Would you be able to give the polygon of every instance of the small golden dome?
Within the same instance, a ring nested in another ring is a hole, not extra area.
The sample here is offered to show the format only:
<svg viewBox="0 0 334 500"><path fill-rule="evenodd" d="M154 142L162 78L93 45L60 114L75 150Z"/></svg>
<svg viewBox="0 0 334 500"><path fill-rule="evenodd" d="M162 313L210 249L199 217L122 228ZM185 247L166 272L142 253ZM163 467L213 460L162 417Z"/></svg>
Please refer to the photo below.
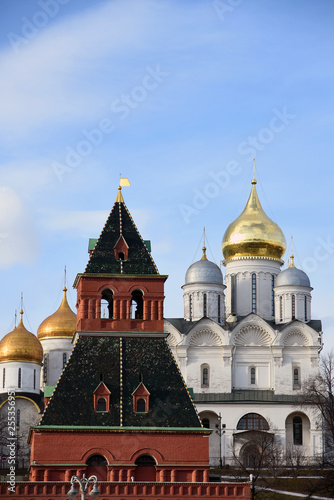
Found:
<svg viewBox="0 0 334 500"><path fill-rule="evenodd" d="M277 260L281 260L286 250L286 241L283 233L277 224L272 221L264 212L258 197L256 189L256 180L252 179L252 189L247 203L243 211L239 217L229 225L224 235L222 245L223 256L226 260L230 260L240 258L250 258L254 257L263 258L269 258Z"/></svg>
<svg viewBox="0 0 334 500"><path fill-rule="evenodd" d="M56 312L45 319L38 328L37 335L39 339L54 338L72 338L76 330L76 326L77 320L76 315L71 309L67 301L67 297L66 295L67 289L66 287L62 290L64 292L62 301L60 306Z"/></svg>
<svg viewBox="0 0 334 500"><path fill-rule="evenodd" d="M24 312L21 310L21 317L19 325L11 332L6 335L0 342L0 361L23 361L41 364L43 357L43 350L40 342L35 335L27 330L24 325L22 317Z"/></svg>

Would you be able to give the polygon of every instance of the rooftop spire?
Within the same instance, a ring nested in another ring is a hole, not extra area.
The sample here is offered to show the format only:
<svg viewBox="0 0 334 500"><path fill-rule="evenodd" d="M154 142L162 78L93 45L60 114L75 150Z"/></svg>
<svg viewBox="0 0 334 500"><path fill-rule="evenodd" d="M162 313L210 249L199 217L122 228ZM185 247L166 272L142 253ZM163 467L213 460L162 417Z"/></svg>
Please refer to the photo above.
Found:
<svg viewBox="0 0 334 500"><path fill-rule="evenodd" d="M117 196L115 202L122 203L124 203L122 192L121 193L122 186L131 186L130 182L129 182L128 178L122 178L120 173L120 179Z"/></svg>
<svg viewBox="0 0 334 500"><path fill-rule="evenodd" d="M294 261L293 248L293 235L291 235L291 248L290 263L289 267L295 267Z"/></svg>
<svg viewBox="0 0 334 500"><path fill-rule="evenodd" d="M252 184L255 185L257 184L257 182L255 178L255 156L253 159L253 175Z"/></svg>
<svg viewBox="0 0 334 500"><path fill-rule="evenodd" d="M203 233L203 238L204 244L202 248L203 252L203 254L201 260L207 260L206 252L205 239L205 228L204 226Z"/></svg>
<svg viewBox="0 0 334 500"><path fill-rule="evenodd" d="M64 271L64 286L63 291L67 291L66 283L67 275L66 266L65 264Z"/></svg>

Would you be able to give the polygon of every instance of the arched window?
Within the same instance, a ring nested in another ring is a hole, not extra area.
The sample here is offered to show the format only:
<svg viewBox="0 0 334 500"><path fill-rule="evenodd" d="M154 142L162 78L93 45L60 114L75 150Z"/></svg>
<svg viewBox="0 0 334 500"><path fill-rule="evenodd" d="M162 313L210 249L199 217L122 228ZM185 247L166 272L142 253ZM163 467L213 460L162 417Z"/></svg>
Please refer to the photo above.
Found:
<svg viewBox="0 0 334 500"><path fill-rule="evenodd" d="M242 454L242 460L244 467L253 469L258 468L261 462L261 454L259 449L255 444L251 444L247 446L246 447Z"/></svg>
<svg viewBox="0 0 334 500"><path fill-rule="evenodd" d="M67 353L63 353L63 369L65 368L67 361Z"/></svg>
<svg viewBox="0 0 334 500"><path fill-rule="evenodd" d="M19 368L18 371L18 388L21 388L22 381L22 377L21 368Z"/></svg>
<svg viewBox="0 0 334 500"><path fill-rule="evenodd" d="M209 387L209 366L207 365L202 365L201 370L201 383L202 387Z"/></svg>
<svg viewBox="0 0 334 500"><path fill-rule="evenodd" d="M254 272L252 275L252 313L256 313L256 297L257 293L256 284L256 275Z"/></svg>
<svg viewBox="0 0 334 500"><path fill-rule="evenodd" d="M86 461L86 465L91 466L107 466L108 464L108 463L105 457L101 455L97 454L90 456L88 460Z"/></svg>
<svg viewBox="0 0 334 500"><path fill-rule="evenodd" d="M7 369L3 368L3 388L5 388L6 378L6 370Z"/></svg>
<svg viewBox="0 0 334 500"><path fill-rule="evenodd" d="M292 316L292 320L296 319L295 318L295 295L292 295L292 301L291 305L292 309L291 312Z"/></svg>
<svg viewBox="0 0 334 500"><path fill-rule="evenodd" d="M140 413L144 413L146 409L145 406L145 400L141 398L142 399L138 399L137 404L136 411Z"/></svg>
<svg viewBox="0 0 334 500"><path fill-rule="evenodd" d="M98 401L97 407L97 411L106 411L106 400L103 398L99 398Z"/></svg>
<svg viewBox="0 0 334 500"><path fill-rule="evenodd" d="M207 295L205 292L203 295L203 316L206 317L207 315Z"/></svg>
<svg viewBox="0 0 334 500"><path fill-rule="evenodd" d="M143 295L142 291L138 290L134 290L131 294L132 299L131 304L131 319L143 319Z"/></svg>
<svg viewBox="0 0 334 500"><path fill-rule="evenodd" d="M145 467L151 467L156 465L156 462L154 458L150 455L142 455L136 459L135 464L135 465Z"/></svg>
<svg viewBox="0 0 334 500"><path fill-rule="evenodd" d="M256 369L255 367L251 367L250 372L250 381L251 385L254 385L256 382Z"/></svg>
<svg viewBox="0 0 334 500"><path fill-rule="evenodd" d="M275 275L272 275L271 284L271 296L272 312L272 316L275 316L275 304L274 295L275 279Z"/></svg>
<svg viewBox="0 0 334 500"><path fill-rule="evenodd" d="M208 418L204 418L203 417L202 422L204 428L208 428L209 430L210 426L210 422Z"/></svg>
<svg viewBox="0 0 334 500"><path fill-rule="evenodd" d="M43 382L46 383L47 383L47 379L48 365L48 357L46 353L43 358Z"/></svg>
<svg viewBox="0 0 334 500"><path fill-rule="evenodd" d="M280 303L280 322L284 321L283 320L283 298L281 295L279 299Z"/></svg>
<svg viewBox="0 0 334 500"><path fill-rule="evenodd" d="M221 297L222 296L218 295L218 323L222 322L221 321Z"/></svg>
<svg viewBox="0 0 334 500"><path fill-rule="evenodd" d="M20 409L18 409L16 415L16 426L18 430L20 427Z"/></svg>
<svg viewBox="0 0 334 500"><path fill-rule="evenodd" d="M34 369L33 376L33 388L36 389L36 369Z"/></svg>
<svg viewBox="0 0 334 500"><path fill-rule="evenodd" d="M249 413L245 415L239 420L239 421L237 425L237 430L269 430L269 426L267 421L260 415L256 413Z"/></svg>
<svg viewBox="0 0 334 500"><path fill-rule="evenodd" d="M302 418L299 416L297 416L293 418L293 439L294 445L302 445Z"/></svg>
<svg viewBox="0 0 334 500"><path fill-rule="evenodd" d="M293 383L294 389L299 389L300 387L300 373L299 368L294 368L293 371Z"/></svg>
<svg viewBox="0 0 334 500"><path fill-rule="evenodd" d="M304 300L304 317L306 323L308 321L307 306L307 298L305 295Z"/></svg>
<svg viewBox="0 0 334 500"><path fill-rule="evenodd" d="M106 289L102 291L101 300L101 318L107 318L112 319L113 317L113 294L112 290L108 289Z"/></svg>

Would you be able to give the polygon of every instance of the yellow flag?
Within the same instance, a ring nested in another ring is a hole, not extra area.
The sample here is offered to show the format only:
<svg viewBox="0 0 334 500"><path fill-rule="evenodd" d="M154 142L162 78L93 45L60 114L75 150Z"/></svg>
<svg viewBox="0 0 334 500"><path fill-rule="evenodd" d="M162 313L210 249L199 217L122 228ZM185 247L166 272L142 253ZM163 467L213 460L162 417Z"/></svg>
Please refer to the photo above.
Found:
<svg viewBox="0 0 334 500"><path fill-rule="evenodd" d="M128 178L120 178L120 186L131 186L131 185Z"/></svg>

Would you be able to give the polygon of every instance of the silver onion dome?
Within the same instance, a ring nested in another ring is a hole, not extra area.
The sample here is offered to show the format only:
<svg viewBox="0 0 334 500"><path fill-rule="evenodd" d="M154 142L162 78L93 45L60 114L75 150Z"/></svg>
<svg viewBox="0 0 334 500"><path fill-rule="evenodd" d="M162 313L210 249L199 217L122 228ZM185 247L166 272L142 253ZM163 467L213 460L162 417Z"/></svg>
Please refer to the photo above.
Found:
<svg viewBox="0 0 334 500"><path fill-rule="evenodd" d="M214 263L208 260L205 252L207 248L203 247L203 255L202 259L196 262L189 267L186 273L185 280L185 285L196 283L208 283L223 284L223 276L221 271L219 267Z"/></svg>
<svg viewBox="0 0 334 500"><path fill-rule="evenodd" d="M293 259L293 255L291 255L291 262L290 267L285 270L281 271L278 275L276 279L276 286L298 286L311 287L309 278L305 272L295 267Z"/></svg>

